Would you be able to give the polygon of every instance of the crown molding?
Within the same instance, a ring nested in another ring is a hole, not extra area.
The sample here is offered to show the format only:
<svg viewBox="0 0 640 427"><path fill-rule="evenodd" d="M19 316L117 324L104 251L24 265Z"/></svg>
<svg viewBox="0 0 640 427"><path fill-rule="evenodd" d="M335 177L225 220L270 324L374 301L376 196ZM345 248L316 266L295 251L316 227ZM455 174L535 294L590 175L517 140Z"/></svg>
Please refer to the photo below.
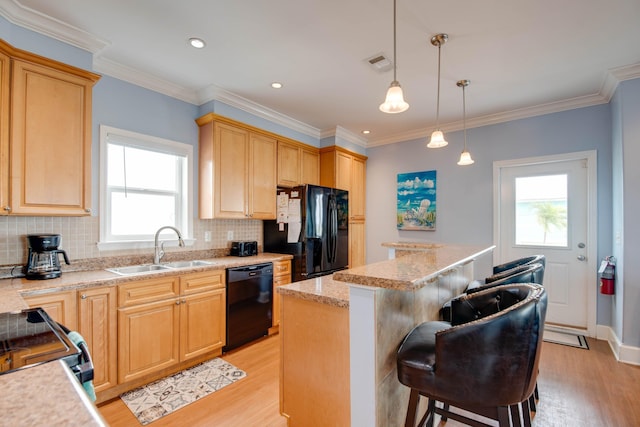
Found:
<svg viewBox="0 0 640 427"><path fill-rule="evenodd" d="M213 100L222 102L228 105L239 109L253 115L257 116L314 138L320 139L321 132L319 129L285 115L274 110L230 92L223 89L215 85L211 85L199 92L199 103L200 105Z"/></svg>
<svg viewBox="0 0 640 427"><path fill-rule="evenodd" d="M17 0L2 0L0 3L0 14L9 21L14 24L28 29L87 51L94 53L100 52L111 43L90 33L34 10L23 5Z"/></svg>
<svg viewBox="0 0 640 427"><path fill-rule="evenodd" d="M340 139L359 146L366 148L368 147L368 141L367 139L344 128L339 125L335 127L336 128L323 130L320 135L320 139L324 139L330 137L335 137L335 139Z"/></svg>
<svg viewBox="0 0 640 427"><path fill-rule="evenodd" d="M143 72L139 70L99 56L94 56L93 64L93 68L96 72L107 75L130 83L183 101L191 104L198 105L198 94L194 91L188 89L151 74Z"/></svg>

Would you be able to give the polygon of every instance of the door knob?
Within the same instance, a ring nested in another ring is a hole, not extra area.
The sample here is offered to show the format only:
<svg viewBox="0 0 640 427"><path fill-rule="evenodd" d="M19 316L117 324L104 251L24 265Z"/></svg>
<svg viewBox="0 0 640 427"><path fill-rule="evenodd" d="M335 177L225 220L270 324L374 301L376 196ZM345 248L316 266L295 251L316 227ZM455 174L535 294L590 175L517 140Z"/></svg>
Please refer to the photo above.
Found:
<svg viewBox="0 0 640 427"><path fill-rule="evenodd" d="M579 255L578 257L577 255L577 259L580 261L585 261L586 259L587 258L583 255Z"/></svg>

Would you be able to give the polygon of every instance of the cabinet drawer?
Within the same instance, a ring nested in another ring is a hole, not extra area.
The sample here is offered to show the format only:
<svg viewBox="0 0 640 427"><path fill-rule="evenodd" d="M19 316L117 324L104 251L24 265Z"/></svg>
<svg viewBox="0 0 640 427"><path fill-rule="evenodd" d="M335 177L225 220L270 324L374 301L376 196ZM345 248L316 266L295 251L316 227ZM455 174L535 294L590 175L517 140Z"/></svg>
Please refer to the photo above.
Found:
<svg viewBox="0 0 640 427"><path fill-rule="evenodd" d="M118 307L128 306L161 300L175 297L179 295L179 276L166 277L151 279L134 281L119 285L118 292Z"/></svg>
<svg viewBox="0 0 640 427"><path fill-rule="evenodd" d="M225 270L215 270L213 271L209 271L186 274L181 277L180 288L181 295L187 295L199 292L223 288L225 287Z"/></svg>
<svg viewBox="0 0 640 427"><path fill-rule="evenodd" d="M273 263L274 269L274 277L290 275L291 273L291 263L290 259L285 261L278 261Z"/></svg>

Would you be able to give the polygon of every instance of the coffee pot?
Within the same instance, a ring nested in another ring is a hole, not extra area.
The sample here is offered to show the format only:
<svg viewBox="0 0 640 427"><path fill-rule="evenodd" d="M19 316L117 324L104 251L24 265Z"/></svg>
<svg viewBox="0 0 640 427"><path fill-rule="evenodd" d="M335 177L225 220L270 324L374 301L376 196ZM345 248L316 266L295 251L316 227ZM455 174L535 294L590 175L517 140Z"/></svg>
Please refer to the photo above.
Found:
<svg viewBox="0 0 640 427"><path fill-rule="evenodd" d="M29 248L27 264L25 268L25 277L28 279L47 279L56 278L61 276L61 268L58 255L62 254L66 264L70 264L69 260L65 251L57 249L60 243L60 235L56 234L39 234L37 235L27 235L27 239L29 244Z"/></svg>

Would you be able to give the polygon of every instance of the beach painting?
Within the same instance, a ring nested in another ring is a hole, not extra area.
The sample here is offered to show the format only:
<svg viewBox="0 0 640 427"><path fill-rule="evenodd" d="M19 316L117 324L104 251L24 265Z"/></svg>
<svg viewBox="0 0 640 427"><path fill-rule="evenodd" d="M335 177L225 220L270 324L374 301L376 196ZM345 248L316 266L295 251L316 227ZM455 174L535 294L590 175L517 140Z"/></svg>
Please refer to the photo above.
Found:
<svg viewBox="0 0 640 427"><path fill-rule="evenodd" d="M403 230L432 231L436 230L436 191L437 187L436 170L428 171L405 173L401 173L397 175L397 230Z"/></svg>

